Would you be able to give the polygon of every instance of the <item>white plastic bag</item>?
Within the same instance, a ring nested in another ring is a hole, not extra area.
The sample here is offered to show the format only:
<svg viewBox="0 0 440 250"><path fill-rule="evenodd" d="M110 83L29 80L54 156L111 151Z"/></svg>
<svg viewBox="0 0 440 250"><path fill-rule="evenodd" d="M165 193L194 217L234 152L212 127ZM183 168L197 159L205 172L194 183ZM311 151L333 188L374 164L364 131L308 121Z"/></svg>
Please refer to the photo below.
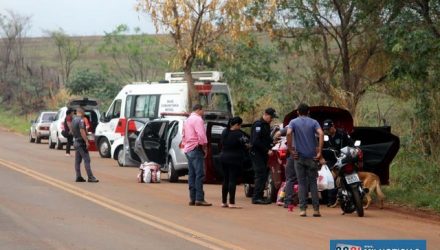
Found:
<svg viewBox="0 0 440 250"><path fill-rule="evenodd" d="M159 183L160 181L160 167L157 163L153 162L146 162L142 164L141 164L140 168L144 170L143 181L143 182L148 183Z"/></svg>
<svg viewBox="0 0 440 250"><path fill-rule="evenodd" d="M326 164L324 164L318 172L317 185L318 183L318 190L321 191L329 189L333 189L335 187L334 182L333 176L332 176L331 172Z"/></svg>

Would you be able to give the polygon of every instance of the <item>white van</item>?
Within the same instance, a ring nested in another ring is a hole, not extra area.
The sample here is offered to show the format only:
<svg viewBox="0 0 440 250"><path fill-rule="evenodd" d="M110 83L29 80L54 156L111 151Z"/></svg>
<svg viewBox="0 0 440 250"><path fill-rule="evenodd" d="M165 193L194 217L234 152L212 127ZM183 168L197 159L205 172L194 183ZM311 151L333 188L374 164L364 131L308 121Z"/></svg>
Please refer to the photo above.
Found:
<svg viewBox="0 0 440 250"><path fill-rule="evenodd" d="M116 149L111 150L110 146L116 140L124 136L128 119L144 120L146 121L155 119L168 114L181 114L188 113L190 110L188 99L188 89L183 72L165 73L165 81L148 83L142 82L126 85L117 95L106 113L101 116L100 122L96 128L95 135L98 150L101 156L107 158L111 156L111 151L115 152ZM198 93L199 103L203 105L205 112L205 120L210 121L226 122L233 114L231 97L229 88L227 83L223 82L223 76L222 72L214 71L208 72L192 72L195 83L194 84Z"/></svg>

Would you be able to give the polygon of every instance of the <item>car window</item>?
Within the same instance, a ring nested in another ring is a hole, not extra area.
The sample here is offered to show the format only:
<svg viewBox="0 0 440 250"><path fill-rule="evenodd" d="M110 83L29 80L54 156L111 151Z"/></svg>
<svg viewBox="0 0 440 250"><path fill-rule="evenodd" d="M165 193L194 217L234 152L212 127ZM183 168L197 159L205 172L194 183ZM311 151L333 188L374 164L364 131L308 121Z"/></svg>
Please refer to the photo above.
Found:
<svg viewBox="0 0 440 250"><path fill-rule="evenodd" d="M110 119L116 118L120 118L121 106L122 100L118 99L113 102L111 107L110 107L106 116Z"/></svg>
<svg viewBox="0 0 440 250"><path fill-rule="evenodd" d="M204 107L205 110L210 110L221 111L230 112L230 103L228 95L225 93L200 93L199 96L199 100L200 104Z"/></svg>
<svg viewBox="0 0 440 250"><path fill-rule="evenodd" d="M176 136L179 129L179 127L181 123L179 121L179 124L173 127L173 128L170 132L170 137L171 139L175 137Z"/></svg>
<svg viewBox="0 0 440 250"><path fill-rule="evenodd" d="M58 111L54 119L55 120L59 120L61 115L61 111L62 110Z"/></svg>
<svg viewBox="0 0 440 250"><path fill-rule="evenodd" d="M131 96L127 97L126 110L126 117L131 118L146 118L153 119L158 118L158 107L160 95L141 95L139 96Z"/></svg>
<svg viewBox="0 0 440 250"><path fill-rule="evenodd" d="M55 115L55 113L43 113L41 117L41 121L44 122L48 122L52 121Z"/></svg>
<svg viewBox="0 0 440 250"><path fill-rule="evenodd" d="M121 108L122 100L116 100L113 107L112 114L112 118L119 118L120 116Z"/></svg>

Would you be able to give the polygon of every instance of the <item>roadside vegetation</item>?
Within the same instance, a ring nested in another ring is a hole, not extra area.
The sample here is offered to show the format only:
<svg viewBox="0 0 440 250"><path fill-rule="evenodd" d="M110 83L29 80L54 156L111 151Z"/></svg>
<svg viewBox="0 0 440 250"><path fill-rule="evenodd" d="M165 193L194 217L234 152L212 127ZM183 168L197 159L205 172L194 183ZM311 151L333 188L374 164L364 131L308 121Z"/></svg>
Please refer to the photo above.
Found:
<svg viewBox="0 0 440 250"><path fill-rule="evenodd" d="M369 126L391 125L393 133L400 137L401 148L391 167L390 185L384 189L389 201L440 211L440 182L436 179L440 174L440 64L440 1L427 0L307 1L249 1L224 1L225 5L199 5L206 11L196 12L189 4L202 1L186 1L166 8L177 8L180 12L154 8L158 1L139 1L139 10L150 15L158 30L173 33L158 35L141 34L138 29L121 25L101 37L71 37L61 29L47 32L47 38L25 38L25 32L32 20L15 12L4 12L0 17L0 126L25 134L29 128L29 122L39 110L56 110L71 98L85 96L98 99L104 112L109 103L122 86L130 82L162 80L166 71L184 71L190 83L189 72L197 70L222 70L231 87L235 112L249 122L257 118L265 107L273 105L283 117L302 101L314 105L330 105L348 109L354 116L356 125ZM198 15L209 12L224 13L224 16L211 16L207 18ZM165 14L168 23L160 23ZM185 19L175 15L183 12ZM201 37L186 37L190 33ZM193 23L203 19L206 23Z"/></svg>

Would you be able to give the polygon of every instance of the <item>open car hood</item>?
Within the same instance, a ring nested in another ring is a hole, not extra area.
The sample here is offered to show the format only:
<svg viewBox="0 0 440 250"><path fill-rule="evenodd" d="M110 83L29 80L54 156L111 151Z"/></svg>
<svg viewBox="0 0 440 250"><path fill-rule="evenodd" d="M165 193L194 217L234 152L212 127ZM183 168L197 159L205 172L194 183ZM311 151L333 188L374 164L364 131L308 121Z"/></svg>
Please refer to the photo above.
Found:
<svg viewBox="0 0 440 250"><path fill-rule="evenodd" d="M98 103L96 100L85 98L81 99L74 99L69 101L67 105L68 108L75 109L79 107L81 107L87 110L90 110L98 107Z"/></svg>
<svg viewBox="0 0 440 250"><path fill-rule="evenodd" d="M340 108L324 106L312 106L310 109L310 117L318 121L322 125L325 119L332 119L336 127L344 130L349 133L353 140L360 140L361 144L360 148L363 150L364 156L364 171L373 172L379 176L382 184L389 184L389 168L392 161L396 155L400 147L400 141L398 137L391 133L391 127L353 127L353 119L349 111ZM287 126L291 120L297 117L297 110L293 110L284 117L283 125Z"/></svg>

